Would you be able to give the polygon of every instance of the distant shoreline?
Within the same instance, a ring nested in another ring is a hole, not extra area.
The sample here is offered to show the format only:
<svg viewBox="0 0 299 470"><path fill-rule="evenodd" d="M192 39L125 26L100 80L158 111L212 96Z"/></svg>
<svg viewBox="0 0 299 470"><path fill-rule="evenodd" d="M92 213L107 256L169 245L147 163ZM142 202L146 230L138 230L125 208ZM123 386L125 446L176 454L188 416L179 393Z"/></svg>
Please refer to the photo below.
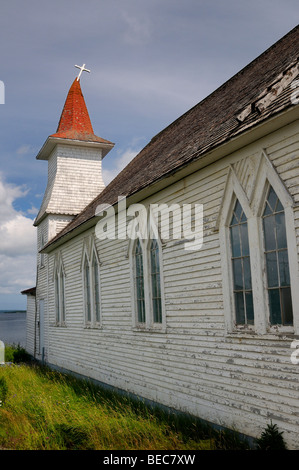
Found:
<svg viewBox="0 0 299 470"><path fill-rule="evenodd" d="M26 313L26 310L0 310L0 313Z"/></svg>

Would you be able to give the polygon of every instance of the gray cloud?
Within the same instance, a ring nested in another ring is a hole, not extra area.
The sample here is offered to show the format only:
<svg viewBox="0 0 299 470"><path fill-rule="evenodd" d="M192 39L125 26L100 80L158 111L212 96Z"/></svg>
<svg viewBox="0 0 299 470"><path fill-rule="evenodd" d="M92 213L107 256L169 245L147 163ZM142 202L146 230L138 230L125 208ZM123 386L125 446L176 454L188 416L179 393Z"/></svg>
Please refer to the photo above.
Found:
<svg viewBox="0 0 299 470"><path fill-rule="evenodd" d="M37 152L48 136L55 131L68 90L77 73L73 65L84 62L91 72L82 76L82 87L95 133L116 143L115 148L108 154L103 163L105 178L109 181L137 151L157 133L223 83L295 26L299 8L297 0L272 1L220 0L152 0L148 1L132 0L54 0L47 2L36 0L2 0L1 5L0 28L0 78L5 84L5 105L0 104L0 171L3 175L1 189L11 203L0 205L1 216L0 233L7 234L17 220L24 240L15 241L15 250L4 244L1 251L2 261L12 256L20 271L23 258L19 258L31 236L29 215L33 215L37 203L36 194L44 193L47 177L47 163L35 160Z"/></svg>

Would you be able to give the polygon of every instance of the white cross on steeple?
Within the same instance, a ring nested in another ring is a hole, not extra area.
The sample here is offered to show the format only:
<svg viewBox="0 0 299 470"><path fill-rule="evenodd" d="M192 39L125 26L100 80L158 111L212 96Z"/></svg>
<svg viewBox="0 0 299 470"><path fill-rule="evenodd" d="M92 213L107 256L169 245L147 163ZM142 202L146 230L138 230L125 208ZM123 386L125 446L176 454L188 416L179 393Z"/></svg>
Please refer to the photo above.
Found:
<svg viewBox="0 0 299 470"><path fill-rule="evenodd" d="M77 65L74 66L80 69L79 75L78 73L77 81L79 81L81 75L83 71L90 72L90 70L86 69L85 66L87 64L83 64L81 67Z"/></svg>

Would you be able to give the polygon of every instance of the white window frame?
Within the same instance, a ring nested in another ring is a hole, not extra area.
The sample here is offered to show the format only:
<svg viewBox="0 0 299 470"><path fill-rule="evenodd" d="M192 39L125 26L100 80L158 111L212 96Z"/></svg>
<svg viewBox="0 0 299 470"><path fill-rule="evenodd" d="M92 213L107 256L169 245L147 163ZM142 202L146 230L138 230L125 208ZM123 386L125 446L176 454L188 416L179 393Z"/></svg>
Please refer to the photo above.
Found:
<svg viewBox="0 0 299 470"><path fill-rule="evenodd" d="M40 253L40 268L46 267L45 266L45 255L44 253ZM45 236L43 232L41 232L41 238L40 245L40 249L42 249L45 243Z"/></svg>
<svg viewBox="0 0 299 470"><path fill-rule="evenodd" d="M100 261L94 240L91 236L89 239L84 240L81 264L82 281L83 291L83 300L84 322L84 326L87 328L101 328L102 326L101 292ZM90 310L90 319L88 319L87 302L86 280L85 271L86 264L88 264L89 270L89 288ZM95 279L93 263L95 259L97 266L97 270L98 288L96 293L95 284ZM98 292L99 319L97 318L96 311L96 297L95 297Z"/></svg>
<svg viewBox="0 0 299 470"><path fill-rule="evenodd" d="M225 324L227 333L276 334L299 334L299 296L298 281L299 277L297 256L289 256L289 264L293 314L293 326L275 325L270 325L270 318L266 272L262 218L264 206L269 187L272 186L284 208L285 216L288 253L297 253L297 248L293 208L294 204L293 200L269 159L265 151L262 151L256 180L249 200L237 177L232 166L230 166L217 224L219 231L220 245L223 276L223 295ZM235 325L235 311L233 295L233 285L229 225L236 199L238 199L247 217L249 248L250 246L250 259L254 312L254 326Z"/></svg>
<svg viewBox="0 0 299 470"><path fill-rule="evenodd" d="M235 315L235 319L237 316L235 301L235 294L234 277L233 260L236 259L233 255L231 230L232 232L232 224L231 224L236 203L238 201L246 217L246 225L248 241L249 249L249 253L247 256L251 261L251 251L250 249L249 238L248 221L246 212L243 208L241 204L239 199L234 195L232 199L233 206L232 206L230 211L231 215L228 221L228 225L227 236L229 239L230 261L230 266L232 281L232 293ZM238 324L236 322L236 326L241 329L245 329L252 330L254 325L250 323ZM244 284L242 290L244 306L245 321L247 316L247 306L245 306L244 291ZM250 267L250 273L251 289L247 289L252 293L252 301L253 299L252 281L251 266ZM241 251L239 259L243 259L243 264L244 260L243 254ZM244 276L244 271L242 266L242 276ZM246 207L247 212L249 207ZM237 226L241 225L239 223ZM253 307L254 310L254 304Z"/></svg>
<svg viewBox="0 0 299 470"><path fill-rule="evenodd" d="M91 278L92 284L91 288L93 296L92 299L92 303L94 311L94 323L97 327L101 325L101 314L102 316L101 307L101 298L100 291L101 293L100 284L100 265L98 257L98 255L95 249L94 249L92 253L91 260L91 269L92 273ZM96 262L96 266L97 276L95 277L94 261ZM98 316L97 314L97 310L96 306L98 306ZM96 280L97 282L97 289L96 286Z"/></svg>
<svg viewBox="0 0 299 470"><path fill-rule="evenodd" d="M66 326L66 288L65 290L66 284L66 276L61 252L58 252L55 257L54 264L53 274L54 290L55 317L55 326Z"/></svg>
<svg viewBox="0 0 299 470"><path fill-rule="evenodd" d="M277 173L264 150L254 188L251 199L251 204L256 215L259 240L262 280L264 289L265 301L266 323L265 327L268 332L273 333L290 333L299 334L299 314L298 265L297 256L290 256L290 253L297 253L297 247L294 217L294 202L283 182ZM265 203L268 192L270 186L272 186L278 197L284 209L288 252L291 290L293 313L293 326L270 325L270 314L269 310L266 268L264 244L264 236L262 222L262 217Z"/></svg>
<svg viewBox="0 0 299 470"><path fill-rule="evenodd" d="M162 244L159 236L154 236L158 244L159 252L160 283L161 295L161 312L162 322L154 322L154 316L152 298L152 288L151 269L150 250L152 239L151 237L131 239L129 243L129 252L131 281L131 294L133 318L133 329L137 331L149 331L166 332L166 320L164 294L164 284L163 267ZM141 246L143 257L144 296L145 298L145 323L138 322L137 292L136 281L135 283L136 275L135 250L138 239Z"/></svg>
<svg viewBox="0 0 299 470"><path fill-rule="evenodd" d="M247 218L248 237L250 253L250 261L252 281L252 290L254 293L255 281L253 274L254 254L251 249L251 241L250 233L252 229L253 214L247 197L241 185L238 180L232 167L230 167L223 199L222 200L222 205L217 223L219 230L220 246L222 263L223 277L223 296L226 331L230 333L234 331L244 331L253 332L256 324L256 306L255 297L253 293L254 309L254 325L236 325L235 318L235 311L233 291L233 273L231 255L230 230L230 224L236 201L238 199Z"/></svg>

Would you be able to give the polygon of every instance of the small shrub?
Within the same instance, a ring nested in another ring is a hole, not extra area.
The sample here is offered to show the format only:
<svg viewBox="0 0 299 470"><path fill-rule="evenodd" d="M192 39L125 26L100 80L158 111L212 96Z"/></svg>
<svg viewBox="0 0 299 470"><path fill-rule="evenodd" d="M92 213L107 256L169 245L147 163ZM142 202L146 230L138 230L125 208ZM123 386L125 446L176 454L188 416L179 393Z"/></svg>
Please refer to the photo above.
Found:
<svg viewBox="0 0 299 470"><path fill-rule="evenodd" d="M272 424L272 420L270 425L269 423L266 428L262 433L260 437L256 441L258 450L287 450L285 442L282 436L283 432L279 432L278 428L276 424Z"/></svg>
<svg viewBox="0 0 299 470"><path fill-rule="evenodd" d="M26 363L30 361L30 355L28 354L24 348L19 345L14 349L13 354L13 362L16 363Z"/></svg>
<svg viewBox="0 0 299 470"><path fill-rule="evenodd" d="M15 345L6 345L5 350L5 362L8 363L26 363L31 362L31 358L29 354L27 353L25 349L18 344L17 346Z"/></svg>
<svg viewBox="0 0 299 470"><path fill-rule="evenodd" d="M15 348L16 347L14 347L10 345L6 345L5 348L5 361L6 363L10 362L9 363L13 362L13 356Z"/></svg>

